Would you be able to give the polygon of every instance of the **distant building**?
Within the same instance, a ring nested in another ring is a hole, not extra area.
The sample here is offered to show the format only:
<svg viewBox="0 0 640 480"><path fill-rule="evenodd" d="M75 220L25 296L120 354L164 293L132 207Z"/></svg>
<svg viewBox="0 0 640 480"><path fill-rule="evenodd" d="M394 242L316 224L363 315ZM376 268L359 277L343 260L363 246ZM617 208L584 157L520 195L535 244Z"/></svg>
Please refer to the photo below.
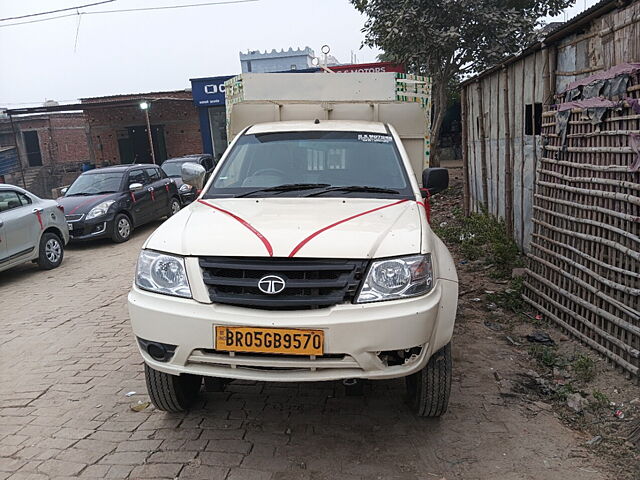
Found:
<svg viewBox="0 0 640 480"><path fill-rule="evenodd" d="M312 60L316 56L314 51L309 46L302 49L299 48L294 51L291 47L287 50L277 51L274 49L269 52L265 51L264 53L258 50L245 53L240 52L240 57L242 73L268 73L301 70L305 70L314 67ZM337 65L339 63L335 57L328 55L327 60L327 65Z"/></svg>

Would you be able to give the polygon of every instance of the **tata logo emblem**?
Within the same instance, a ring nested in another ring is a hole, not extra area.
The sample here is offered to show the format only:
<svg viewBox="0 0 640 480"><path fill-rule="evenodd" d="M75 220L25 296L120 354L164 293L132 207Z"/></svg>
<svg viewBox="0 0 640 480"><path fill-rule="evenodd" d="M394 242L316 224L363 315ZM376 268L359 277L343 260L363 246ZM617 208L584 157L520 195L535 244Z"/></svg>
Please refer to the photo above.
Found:
<svg viewBox="0 0 640 480"><path fill-rule="evenodd" d="M274 275L269 275L261 278L258 282L258 289L263 293L272 295L277 294L283 291L286 287L286 283L284 279L278 276Z"/></svg>
<svg viewBox="0 0 640 480"><path fill-rule="evenodd" d="M225 91L225 87L224 83L222 83L217 85L215 84L208 84L204 86L204 90L205 94L211 94L224 93Z"/></svg>

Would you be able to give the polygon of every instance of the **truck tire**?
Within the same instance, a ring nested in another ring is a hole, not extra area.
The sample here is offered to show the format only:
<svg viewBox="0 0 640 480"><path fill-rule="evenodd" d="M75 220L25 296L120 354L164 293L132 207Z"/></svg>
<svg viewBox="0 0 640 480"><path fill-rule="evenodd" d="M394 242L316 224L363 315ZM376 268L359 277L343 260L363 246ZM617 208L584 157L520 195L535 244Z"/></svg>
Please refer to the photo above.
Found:
<svg viewBox="0 0 640 480"><path fill-rule="evenodd" d="M56 234L49 232L42 234L39 245L39 255L36 261L40 269L44 270L48 270L56 268L61 264L64 254L64 247L62 242Z"/></svg>
<svg viewBox="0 0 640 480"><path fill-rule="evenodd" d="M452 365L451 342L433 355L425 367L416 373L405 378L409 405L416 415L424 417L438 417L444 414L447 410L450 394L452 374Z"/></svg>
<svg viewBox="0 0 640 480"><path fill-rule="evenodd" d="M191 375L187 374L177 375L171 375L154 369L145 364L145 376L148 393L152 402L156 408L163 411L175 413L185 411L194 403L198 396L202 383L202 377L198 375Z"/></svg>

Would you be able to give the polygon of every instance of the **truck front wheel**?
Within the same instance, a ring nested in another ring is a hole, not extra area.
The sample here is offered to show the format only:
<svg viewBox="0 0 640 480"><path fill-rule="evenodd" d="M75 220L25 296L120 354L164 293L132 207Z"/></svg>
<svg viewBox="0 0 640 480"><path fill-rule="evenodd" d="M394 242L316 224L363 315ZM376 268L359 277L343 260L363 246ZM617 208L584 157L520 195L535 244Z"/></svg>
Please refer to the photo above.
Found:
<svg viewBox="0 0 640 480"><path fill-rule="evenodd" d="M447 409L450 395L452 372L451 342L433 355L423 369L416 373L406 377L406 383L409 406L416 415L426 417L438 417L445 413Z"/></svg>
<svg viewBox="0 0 640 480"><path fill-rule="evenodd" d="M202 383L202 377L198 375L191 375L187 374L177 375L171 375L154 369L145 364L145 376L148 393L152 402L158 410L170 412L181 412L188 409L196 400L200 391Z"/></svg>

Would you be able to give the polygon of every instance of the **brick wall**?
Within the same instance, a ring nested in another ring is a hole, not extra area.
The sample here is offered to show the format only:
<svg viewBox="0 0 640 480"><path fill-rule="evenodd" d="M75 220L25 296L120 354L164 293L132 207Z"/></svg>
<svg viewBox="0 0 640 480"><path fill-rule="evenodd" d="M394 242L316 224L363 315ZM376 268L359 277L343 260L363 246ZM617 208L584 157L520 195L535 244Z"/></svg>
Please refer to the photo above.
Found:
<svg viewBox="0 0 640 480"><path fill-rule="evenodd" d="M86 131L86 121L83 113L52 113L42 115L18 117L14 117L14 127L18 135L19 148L21 161L25 167L29 166L27 159L23 135L27 131L37 131L39 143L43 166L50 166L65 163L69 164L86 162L90 160L90 155ZM14 136L9 121L5 119L0 126L3 144L11 145L15 144Z"/></svg>
<svg viewBox="0 0 640 480"><path fill-rule="evenodd" d="M136 104L129 106L94 108L85 110L95 153L95 162L98 166L116 164L121 163L118 139L128 137L128 127L139 127L146 128L145 112L139 108L137 101L148 100L151 104L149 111L150 122L153 128L161 126L164 132L167 158L193 153L202 153L202 146L197 108L193 105L190 92L166 92L162 94L147 94L143 96L127 96L105 97L98 99L82 99L83 103L94 103L98 101L121 100L135 100Z"/></svg>

